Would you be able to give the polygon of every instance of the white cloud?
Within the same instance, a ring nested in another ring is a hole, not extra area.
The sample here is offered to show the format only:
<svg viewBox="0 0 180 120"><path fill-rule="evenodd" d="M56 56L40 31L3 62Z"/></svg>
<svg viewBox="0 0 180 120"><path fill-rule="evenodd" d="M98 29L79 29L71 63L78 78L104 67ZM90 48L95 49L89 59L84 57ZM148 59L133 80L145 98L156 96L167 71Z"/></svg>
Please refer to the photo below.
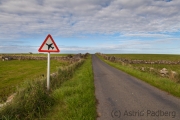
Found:
<svg viewBox="0 0 180 120"><path fill-rule="evenodd" d="M52 33L56 36L62 36L66 37L71 36L80 36L84 34L100 34L111 35L119 32L122 36L129 37L138 37L136 36L145 37L152 37L160 39L165 38L171 38L171 35L166 35L166 33L177 32L180 30L180 6L180 0L172 0L168 2L167 0L102 0L74 0L70 1L64 0L1 0L0 3L0 42L5 40L20 39L25 37L23 36L33 36L34 34L41 35L45 35L48 33Z"/></svg>
<svg viewBox="0 0 180 120"><path fill-rule="evenodd" d="M166 34L162 34L152 33L154 34L146 33L125 33L127 34L123 34L122 36L129 37L144 37L157 38L168 38L173 36Z"/></svg>

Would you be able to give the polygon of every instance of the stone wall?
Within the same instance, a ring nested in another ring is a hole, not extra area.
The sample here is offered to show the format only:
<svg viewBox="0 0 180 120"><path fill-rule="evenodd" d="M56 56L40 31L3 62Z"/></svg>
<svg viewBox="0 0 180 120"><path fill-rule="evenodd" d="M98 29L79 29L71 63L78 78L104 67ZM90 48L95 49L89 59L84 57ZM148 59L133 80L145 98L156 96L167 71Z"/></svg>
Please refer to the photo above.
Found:
<svg viewBox="0 0 180 120"><path fill-rule="evenodd" d="M161 60L154 60L156 61L148 60L134 60L122 58L113 56L108 56L101 53L97 53L100 55L104 58L104 59L109 60L113 62L123 62L129 64L172 64L177 65L175 64L180 64L180 61L175 61Z"/></svg>
<svg viewBox="0 0 180 120"><path fill-rule="evenodd" d="M174 71L173 72L170 68L169 70L166 68L159 69L151 67L147 67L144 65L143 64L163 64L176 65L180 64L180 61L175 61L159 60L154 61L146 60L131 60L117 57L113 56L108 56L101 53L96 53L101 56L105 59L110 61L113 62L121 63L123 65L127 65L131 67L136 70L139 70L143 72L149 72L159 76L168 78L178 83L180 83L180 74L178 72ZM143 65L138 67L131 65L133 64L141 64Z"/></svg>
<svg viewBox="0 0 180 120"><path fill-rule="evenodd" d="M4 55L0 56L0 57L3 61L10 60L47 60L47 56L43 56L29 55ZM78 61L79 59L86 58L88 54L89 53L83 54L80 53L75 55L60 56L51 56L51 59L54 60L61 60L74 61Z"/></svg>

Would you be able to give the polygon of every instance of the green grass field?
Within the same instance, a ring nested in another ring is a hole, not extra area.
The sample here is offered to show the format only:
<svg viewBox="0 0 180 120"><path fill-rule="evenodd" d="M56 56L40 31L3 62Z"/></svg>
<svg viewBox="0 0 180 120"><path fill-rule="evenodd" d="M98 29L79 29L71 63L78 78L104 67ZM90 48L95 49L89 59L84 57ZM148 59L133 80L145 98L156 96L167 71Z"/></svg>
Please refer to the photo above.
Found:
<svg viewBox="0 0 180 120"><path fill-rule="evenodd" d="M73 76L73 78L65 82L57 89L53 92L53 95L52 95L56 102L56 105L51 109L49 113L42 117L42 120L88 120L95 120L97 115L96 112L96 105L95 94L94 81L92 67L91 57L89 57L81 67L76 70Z"/></svg>
<svg viewBox="0 0 180 120"><path fill-rule="evenodd" d="M0 102L4 101L8 95L12 94L15 90L17 85L21 84L23 81L27 80L31 80L38 77L42 77L43 74L45 78L46 77L47 69L47 60L26 60L22 61L16 60L12 60L10 61L0 61L0 84ZM61 66L65 66L68 65L68 62L62 61L64 62L53 60L51 60L51 73L57 71L57 67Z"/></svg>
<svg viewBox="0 0 180 120"><path fill-rule="evenodd" d="M20 54L22 53L0 53L0 57L2 55L8 55L6 56L11 55L17 55L22 56L20 55L25 56L47 56L47 53L33 53L35 54L24 53ZM67 56L69 54L54 54L56 53L53 54L52 52L51 56Z"/></svg>
<svg viewBox="0 0 180 120"><path fill-rule="evenodd" d="M114 56L118 58L123 58L131 60L140 60L155 61L159 60L161 61L165 60L166 61L171 61L175 62L180 61L180 55L176 55L164 54L105 54L109 56ZM140 69L143 67L146 69L147 68L154 68L156 71L156 73L154 74L158 75L158 71L159 71L164 68L166 68L169 72L170 75L170 71L174 71L179 75L180 75L180 64L130 64L131 66L135 68ZM176 78L175 82L176 81L180 81L180 78L177 78L178 76ZM146 71L144 72L148 72L150 71Z"/></svg>
<svg viewBox="0 0 180 120"><path fill-rule="evenodd" d="M42 116L46 115L48 111L51 111L51 108L57 106L58 102L60 101L56 101L56 97L54 95L54 91L55 91L60 88L63 83L65 83L72 78L78 69L78 68L82 66L85 61L85 59L80 59L80 60L66 66L61 67L63 66L57 68L56 73L56 75L50 77L50 90L47 91L46 84L46 79L44 78L37 78L33 80L26 80L20 85L16 91L16 94L12 102L9 103L5 106L0 109L0 119L5 120L22 120L28 120L42 118ZM90 95L94 95L94 89L92 89L88 87L86 91L92 90ZM92 86L94 81L91 81L92 84L87 84L91 86ZM85 69L89 71L88 67L87 65ZM90 72L89 75L93 75ZM88 93L88 98L89 96L89 91ZM96 99L92 99L90 100L94 100ZM76 92L76 89L72 89L75 90ZM95 109L95 104L94 107Z"/></svg>
<svg viewBox="0 0 180 120"><path fill-rule="evenodd" d="M180 55L166 54L105 54L108 56L113 56L127 59L134 60L163 60L176 61L180 61Z"/></svg>

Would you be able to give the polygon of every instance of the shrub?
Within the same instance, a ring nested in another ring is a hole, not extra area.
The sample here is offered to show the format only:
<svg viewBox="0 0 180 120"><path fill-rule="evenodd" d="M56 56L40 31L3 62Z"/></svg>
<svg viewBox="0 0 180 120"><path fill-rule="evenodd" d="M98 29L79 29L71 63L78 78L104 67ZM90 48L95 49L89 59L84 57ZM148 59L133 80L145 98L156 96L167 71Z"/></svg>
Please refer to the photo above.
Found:
<svg viewBox="0 0 180 120"><path fill-rule="evenodd" d="M45 85L45 80L32 80L34 81L24 83L22 88L18 90L17 94L12 102L8 103L8 105L3 108L0 113L0 116L4 116L4 120L5 118L12 119L32 119L36 117L41 117L39 116L45 113L49 106L52 106L54 103L54 101L50 95L47 91Z"/></svg>

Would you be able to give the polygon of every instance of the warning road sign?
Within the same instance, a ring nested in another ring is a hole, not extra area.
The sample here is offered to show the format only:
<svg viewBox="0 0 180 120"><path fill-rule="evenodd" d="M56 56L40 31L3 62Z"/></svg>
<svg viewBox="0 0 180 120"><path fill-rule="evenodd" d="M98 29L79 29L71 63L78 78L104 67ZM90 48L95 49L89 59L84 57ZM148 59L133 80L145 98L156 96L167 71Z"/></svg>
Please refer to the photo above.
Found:
<svg viewBox="0 0 180 120"><path fill-rule="evenodd" d="M53 39L51 35L49 34L44 41L40 47L38 51L41 52L60 52L60 51Z"/></svg>
<svg viewBox="0 0 180 120"><path fill-rule="evenodd" d="M40 47L38 51L41 52L48 52L47 63L47 90L51 89L50 88L50 52L60 52L60 51L53 39L51 35L49 34L44 41Z"/></svg>

